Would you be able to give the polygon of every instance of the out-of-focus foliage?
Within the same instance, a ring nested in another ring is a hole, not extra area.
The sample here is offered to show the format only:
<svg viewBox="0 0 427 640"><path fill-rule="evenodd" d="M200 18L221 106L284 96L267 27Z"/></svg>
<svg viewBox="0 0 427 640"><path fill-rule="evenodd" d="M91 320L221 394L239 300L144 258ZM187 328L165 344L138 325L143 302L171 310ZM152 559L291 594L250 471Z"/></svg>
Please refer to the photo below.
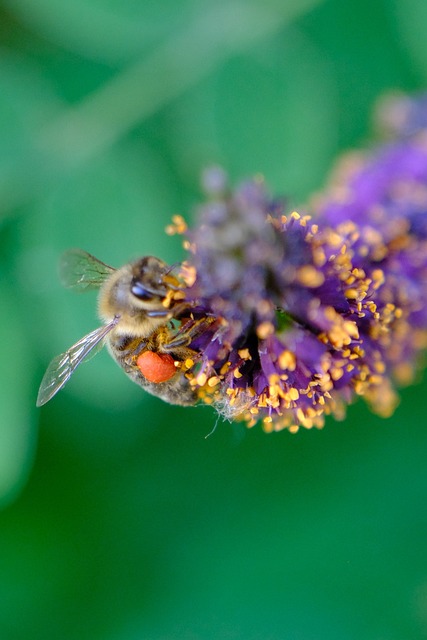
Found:
<svg viewBox="0 0 427 640"><path fill-rule="evenodd" d="M373 102L386 90L425 90L427 82L427 12L424 1L254 0L250 2L97 0L3 0L0 11L0 274L2 357L0 361L0 503L0 637L9 640L262 639L412 640L427 635L427 555L426 550L427 446L423 386L406 390L395 417L381 422L358 403L344 424L329 423L323 432L270 435L221 422L207 441L216 419L208 408L170 408L133 386L104 353L79 370L67 388L40 412L34 406L38 382L49 360L97 325L94 298L61 290L56 273L57 258L66 247L80 246L115 266L149 252L172 262L182 255L179 243L162 232L174 212L189 216L198 196L199 173L206 164L221 162L235 179L262 171L272 188L296 206L321 185L336 154L367 139Z"/></svg>

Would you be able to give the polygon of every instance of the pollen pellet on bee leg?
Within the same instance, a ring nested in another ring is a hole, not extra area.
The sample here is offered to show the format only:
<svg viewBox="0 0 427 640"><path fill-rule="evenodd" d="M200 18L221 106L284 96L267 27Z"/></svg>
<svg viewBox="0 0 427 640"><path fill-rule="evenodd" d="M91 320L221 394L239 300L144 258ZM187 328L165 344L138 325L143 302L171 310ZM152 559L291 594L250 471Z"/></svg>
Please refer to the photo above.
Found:
<svg viewBox="0 0 427 640"><path fill-rule="evenodd" d="M173 357L168 354L161 354L151 351L145 351L137 358L136 363L142 375L149 381L155 383L165 382L169 380L176 374L177 370Z"/></svg>

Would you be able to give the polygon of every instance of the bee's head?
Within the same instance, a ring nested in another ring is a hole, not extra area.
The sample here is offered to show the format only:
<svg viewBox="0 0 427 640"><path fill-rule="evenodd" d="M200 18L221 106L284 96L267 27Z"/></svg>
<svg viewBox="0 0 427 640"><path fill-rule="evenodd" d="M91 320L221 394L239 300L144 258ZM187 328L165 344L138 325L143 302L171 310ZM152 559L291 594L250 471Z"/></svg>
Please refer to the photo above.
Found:
<svg viewBox="0 0 427 640"><path fill-rule="evenodd" d="M152 256L147 256L134 263L131 268L132 276L130 284L130 290L132 295L138 300L144 302L162 302L166 297L170 288L168 272L170 269L167 264L159 259Z"/></svg>
<svg viewBox="0 0 427 640"><path fill-rule="evenodd" d="M126 265L114 273L104 284L100 292L99 301L99 310L102 317L107 319L117 315L135 317L147 315L151 317L165 318L171 314L170 308L182 295L179 281L171 273L171 268L163 261L152 256L147 256L133 263Z"/></svg>

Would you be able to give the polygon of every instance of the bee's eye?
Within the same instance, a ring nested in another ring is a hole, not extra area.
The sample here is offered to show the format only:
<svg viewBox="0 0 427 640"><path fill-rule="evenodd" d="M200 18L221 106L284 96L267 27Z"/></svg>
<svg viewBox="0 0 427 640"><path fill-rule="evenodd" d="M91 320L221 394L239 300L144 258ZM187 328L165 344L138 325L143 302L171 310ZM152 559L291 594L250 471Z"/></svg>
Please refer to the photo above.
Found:
<svg viewBox="0 0 427 640"><path fill-rule="evenodd" d="M153 296L153 294L143 287L143 286L140 282L136 281L134 281L131 286L131 291L134 296L141 300L146 301L152 300Z"/></svg>

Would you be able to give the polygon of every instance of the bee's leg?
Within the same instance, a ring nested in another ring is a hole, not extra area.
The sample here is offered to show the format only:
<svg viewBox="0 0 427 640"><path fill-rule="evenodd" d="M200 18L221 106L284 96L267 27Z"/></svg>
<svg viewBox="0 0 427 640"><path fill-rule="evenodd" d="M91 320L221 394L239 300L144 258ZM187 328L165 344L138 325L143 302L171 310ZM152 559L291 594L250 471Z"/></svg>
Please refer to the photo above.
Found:
<svg viewBox="0 0 427 640"><path fill-rule="evenodd" d="M175 304L172 308L171 311L174 318L179 318L179 316L185 312L188 312L191 308L191 304L188 304L190 303L183 301L185 302L180 302Z"/></svg>
<svg viewBox="0 0 427 640"><path fill-rule="evenodd" d="M146 313L148 317L155 318L164 318L168 320L174 317L175 318L179 317L179 316L190 308L190 305L186 302L181 302L170 308L159 309L155 310L147 310Z"/></svg>
<svg viewBox="0 0 427 640"><path fill-rule="evenodd" d="M115 341L114 346L121 354L123 358L136 357L145 349L148 343L147 340L141 340L140 338L136 338L128 336L122 336L117 340Z"/></svg>
<svg viewBox="0 0 427 640"><path fill-rule="evenodd" d="M171 352L177 352L177 349L181 349L188 346L194 338L215 321L215 318L204 317L197 320L191 320L182 327L172 339L167 342L162 344L162 351L166 353ZM193 353L189 348L187 351Z"/></svg>
<svg viewBox="0 0 427 640"><path fill-rule="evenodd" d="M173 316L172 315L171 311L166 309L164 309L159 310L148 310L146 311L146 315L152 318L162 318L169 319Z"/></svg>
<svg viewBox="0 0 427 640"><path fill-rule="evenodd" d="M137 358L147 347L148 342L144 340L138 342L134 348L132 352L132 356Z"/></svg>

